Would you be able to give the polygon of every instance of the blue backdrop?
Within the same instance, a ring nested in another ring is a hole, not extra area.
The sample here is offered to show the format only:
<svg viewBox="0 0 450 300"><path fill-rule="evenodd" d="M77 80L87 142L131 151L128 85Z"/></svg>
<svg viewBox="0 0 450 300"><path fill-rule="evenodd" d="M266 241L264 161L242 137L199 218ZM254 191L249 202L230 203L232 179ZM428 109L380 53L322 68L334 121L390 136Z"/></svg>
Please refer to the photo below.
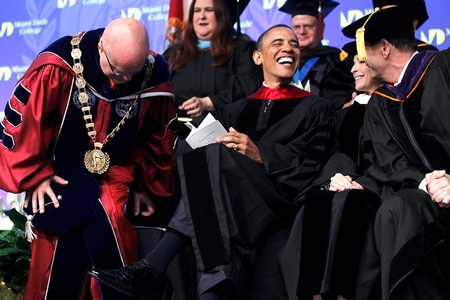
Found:
<svg viewBox="0 0 450 300"><path fill-rule="evenodd" d="M131 17L141 20L146 26L149 32L151 47L156 52L163 53L163 43L169 8L170 0L13 0L2 0L0 11L0 119L6 103L10 96L15 83L22 75L39 52L54 40L65 35L72 35L78 32L103 27L114 19L122 17ZM248 6L241 16L241 24L242 30L255 40L267 28L274 24L283 23L290 25L290 16L277 10L284 4L285 0L251 0ZM341 29L350 23L372 11L372 0L351 1L347 0L336 0L341 3L326 19L324 43L334 46L340 47L348 41L341 33ZM416 37L434 45L440 49L450 48L450 25L447 19L450 14L450 7L447 0L426 0L428 11L430 18L416 33ZM29 143L39 142L30 137Z"/></svg>

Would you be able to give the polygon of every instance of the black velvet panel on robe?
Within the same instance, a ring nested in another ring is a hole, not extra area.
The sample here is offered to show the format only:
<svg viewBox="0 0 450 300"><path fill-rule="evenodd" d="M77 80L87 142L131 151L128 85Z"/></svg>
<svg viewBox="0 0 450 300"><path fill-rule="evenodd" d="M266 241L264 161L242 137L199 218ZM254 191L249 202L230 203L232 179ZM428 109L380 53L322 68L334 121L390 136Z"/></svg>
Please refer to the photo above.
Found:
<svg viewBox="0 0 450 300"><path fill-rule="evenodd" d="M374 246L373 233L375 214L379 204L379 198L371 192L358 190L349 190L339 193L321 190L312 190L308 194L304 203L295 220L291 234L285 248L280 256L284 276L286 279L289 299L309 299L313 295L321 294L327 297L335 297L339 294L347 299L361 299L356 297L357 290L362 286L366 289L373 288L373 274L367 269L361 269L362 265L367 266L373 262L373 258L368 250L368 246ZM375 278L380 273L375 272Z"/></svg>
<svg viewBox="0 0 450 300"><path fill-rule="evenodd" d="M344 153L361 166L362 162L359 155L360 151L362 128L366 106L355 102L351 106L337 111L334 120L334 124L336 131L336 146L340 152Z"/></svg>

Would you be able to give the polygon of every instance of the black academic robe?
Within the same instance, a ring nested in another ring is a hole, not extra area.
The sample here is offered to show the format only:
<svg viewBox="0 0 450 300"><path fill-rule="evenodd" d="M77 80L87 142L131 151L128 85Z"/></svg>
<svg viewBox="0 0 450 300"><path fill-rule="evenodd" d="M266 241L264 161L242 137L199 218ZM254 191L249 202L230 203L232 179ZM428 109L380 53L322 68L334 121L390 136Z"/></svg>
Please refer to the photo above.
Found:
<svg viewBox="0 0 450 300"><path fill-rule="evenodd" d="M226 63L220 66L215 66L211 54L210 49L199 49L196 56L187 64L172 71L171 83L176 96L175 103L177 108L185 101L194 96L199 97L210 97L216 110L227 104L237 100L243 99L252 94L261 86L263 80L263 76L261 67L254 64L252 57L256 42L236 39L233 54ZM186 111L178 111L179 116L183 117L187 116ZM165 57L169 56L172 50L170 47L164 54Z"/></svg>
<svg viewBox="0 0 450 300"><path fill-rule="evenodd" d="M341 52L338 48L332 47L324 46L308 51L302 52L301 61L299 67L300 71L309 59L319 57L302 81L302 85L305 87L309 86L311 93L318 95L333 102L337 108L341 108L351 97L354 90L354 80L351 71L353 64L353 58L346 57L341 59Z"/></svg>
<svg viewBox="0 0 450 300"><path fill-rule="evenodd" d="M318 186L301 197L303 205L297 215L288 239L280 255L280 263L289 300L310 299L312 295L322 294L325 299L333 299L340 295L350 300L356 299L356 292L359 287L365 287L373 282L373 275L360 271L361 267L371 260L366 257L367 248L374 245L373 232L376 211L379 205L379 197L370 191L348 190L340 193L328 191L327 186L321 183L325 181L329 184L329 179L337 172L356 178L364 168L360 153L362 124L366 108L357 102L350 106L336 112L333 119L335 135L335 143L336 151L332 154L322 170Z"/></svg>
<svg viewBox="0 0 450 300"><path fill-rule="evenodd" d="M321 294L326 299L334 299L340 295L349 300L361 299L356 296L358 289L370 287L373 283L373 275L364 268L371 259L366 255L368 249L374 246L373 231L376 211L379 205L379 197L372 192L361 190L348 190L341 192L332 192L327 190L313 189L306 196L293 224L289 237L280 255L280 263L289 300L308 300L313 295Z"/></svg>
<svg viewBox="0 0 450 300"><path fill-rule="evenodd" d="M357 180L366 188L382 196L388 195L405 188L417 188L427 172L439 169L450 171L450 162L449 157L450 141L447 134L448 122L445 116L450 107L447 102L449 97L448 76L445 69L450 64L447 60L450 52L446 50L441 52L429 51L419 52L411 61L402 80L401 84L393 87L387 84L375 91L368 105L364 123L364 157L367 168L366 174Z"/></svg>
<svg viewBox="0 0 450 300"><path fill-rule="evenodd" d="M220 144L214 144L194 150L181 156L178 161L181 181L183 200L198 269L202 271L224 270L240 289L245 282L245 273L254 263L254 251L262 237L271 231L290 225L298 209L294 201L296 195L308 187L319 171L327 155L331 138L330 117L334 109L330 102L290 85L272 89L263 87L250 97L227 106L216 116L226 128L233 127L238 131L246 134L253 140L260 150L263 163L260 164L232 149Z"/></svg>
<svg viewBox="0 0 450 300"><path fill-rule="evenodd" d="M450 126L448 116L450 112L450 50L440 51L423 51L413 57L400 84L396 86L385 85L376 91L368 105L364 127L365 160L368 165L366 174L357 180L366 188L373 190L382 196L382 203L376 217L375 232L377 247L381 261L382 299L450 299L449 279L450 265L448 259L450 230L448 209L440 209L424 191L417 189L425 174L434 170L443 170L450 171Z"/></svg>
<svg viewBox="0 0 450 300"><path fill-rule="evenodd" d="M334 121L335 134L336 138L336 148L341 152L348 156L356 163L362 167L362 163L359 157L359 151L361 140L361 134L363 121L366 108L366 105L355 102L350 106L337 111L333 119Z"/></svg>

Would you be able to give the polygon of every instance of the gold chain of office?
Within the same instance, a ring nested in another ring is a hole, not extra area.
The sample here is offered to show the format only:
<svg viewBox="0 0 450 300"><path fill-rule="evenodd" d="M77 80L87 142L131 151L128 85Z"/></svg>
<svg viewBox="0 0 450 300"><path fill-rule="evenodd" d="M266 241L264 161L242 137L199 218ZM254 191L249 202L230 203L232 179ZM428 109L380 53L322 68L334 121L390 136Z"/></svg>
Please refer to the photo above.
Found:
<svg viewBox="0 0 450 300"><path fill-rule="evenodd" d="M102 151L104 146L120 129L124 124L137 104L143 91L147 87L147 82L151 75L153 67L152 61L151 60L147 67L145 77L139 92L136 96L134 101L122 119L110 133L108 134L103 142L96 142L96 136L97 132L93 129L95 128L89 104L89 96L86 90L86 82L83 76L84 67L81 62L82 53L79 47L80 46L82 32L74 36L71 41L72 49L71 54L74 64L73 69L76 74L76 79L75 84L77 87L79 92L78 97L88 133L89 136L94 143L94 149L89 150L85 153L84 160L85 166L89 172L93 173L102 174L106 172L110 165L110 158L108 153Z"/></svg>

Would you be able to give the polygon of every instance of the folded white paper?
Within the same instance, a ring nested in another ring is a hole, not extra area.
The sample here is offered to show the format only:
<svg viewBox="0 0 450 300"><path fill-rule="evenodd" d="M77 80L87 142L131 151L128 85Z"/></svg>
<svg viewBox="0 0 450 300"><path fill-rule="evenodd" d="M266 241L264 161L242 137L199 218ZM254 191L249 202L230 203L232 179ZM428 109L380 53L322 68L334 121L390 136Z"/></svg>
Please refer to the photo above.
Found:
<svg viewBox="0 0 450 300"><path fill-rule="evenodd" d="M189 122L184 123L186 126L192 130L188 136L187 135L186 142L194 149L213 143L216 143L216 139L224 136L228 136L228 133L219 121L218 121L209 113L202 122L197 128Z"/></svg>

